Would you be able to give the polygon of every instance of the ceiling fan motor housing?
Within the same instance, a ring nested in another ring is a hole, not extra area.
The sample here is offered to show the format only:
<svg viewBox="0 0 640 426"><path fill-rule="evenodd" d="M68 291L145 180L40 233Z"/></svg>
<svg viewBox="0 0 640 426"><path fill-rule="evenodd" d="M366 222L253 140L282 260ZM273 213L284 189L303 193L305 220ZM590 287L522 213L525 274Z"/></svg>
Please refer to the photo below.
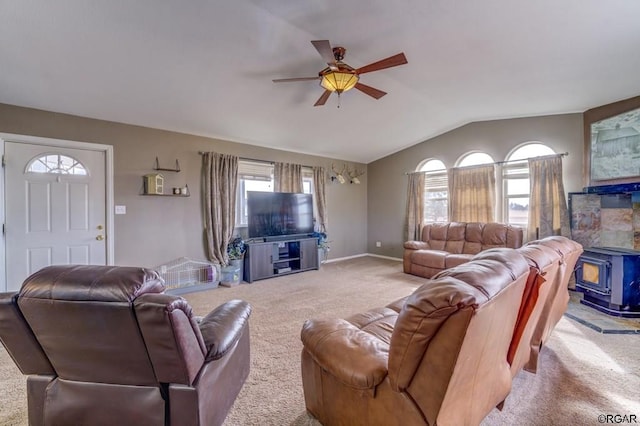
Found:
<svg viewBox="0 0 640 426"><path fill-rule="evenodd" d="M346 52L346 49L343 47L335 47L331 50L333 50L333 54L336 61L342 61Z"/></svg>

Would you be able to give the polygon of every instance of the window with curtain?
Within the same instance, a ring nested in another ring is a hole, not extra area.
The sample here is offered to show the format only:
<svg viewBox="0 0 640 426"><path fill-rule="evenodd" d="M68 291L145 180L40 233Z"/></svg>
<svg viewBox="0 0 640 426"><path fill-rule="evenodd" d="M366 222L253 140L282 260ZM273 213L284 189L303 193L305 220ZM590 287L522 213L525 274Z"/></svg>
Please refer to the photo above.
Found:
<svg viewBox="0 0 640 426"><path fill-rule="evenodd" d="M437 159L427 159L419 166L417 171L424 172L425 176L424 195L424 222L427 223L448 221L448 180L447 169L443 162Z"/></svg>
<svg viewBox="0 0 640 426"><path fill-rule="evenodd" d="M274 167L273 163L267 162L247 160L239 160L238 165L238 185L236 201L236 227L245 227L248 225L247 196L247 191L256 191L273 192L274 188L273 173ZM309 194L313 194L313 178L312 169L308 167L302 167L303 183L303 192Z"/></svg>
<svg viewBox="0 0 640 426"><path fill-rule="evenodd" d="M529 209L530 183L530 173L528 159L543 156L556 154L549 146L536 142L523 144L508 155L502 168L503 188L503 214L504 222L526 228L528 223Z"/></svg>
<svg viewBox="0 0 640 426"><path fill-rule="evenodd" d="M455 168L449 169L449 220L461 222L491 222L495 221L496 186L495 165L493 158L484 152L470 152L460 157Z"/></svg>
<svg viewBox="0 0 640 426"><path fill-rule="evenodd" d="M466 167L479 165L486 164L490 164L494 162L493 158L489 154L482 152L473 152L462 155L458 160L455 167Z"/></svg>

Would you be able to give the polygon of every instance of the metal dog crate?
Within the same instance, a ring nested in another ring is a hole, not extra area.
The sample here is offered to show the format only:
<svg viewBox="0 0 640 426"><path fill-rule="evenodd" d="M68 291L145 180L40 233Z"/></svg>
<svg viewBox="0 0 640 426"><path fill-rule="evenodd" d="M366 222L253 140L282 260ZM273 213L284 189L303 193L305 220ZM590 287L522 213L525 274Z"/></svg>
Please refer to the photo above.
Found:
<svg viewBox="0 0 640 426"><path fill-rule="evenodd" d="M220 280L220 265L206 261L193 260L186 257L182 257L158 266L154 268L164 280L167 293L176 294L180 294L214 288L218 287Z"/></svg>

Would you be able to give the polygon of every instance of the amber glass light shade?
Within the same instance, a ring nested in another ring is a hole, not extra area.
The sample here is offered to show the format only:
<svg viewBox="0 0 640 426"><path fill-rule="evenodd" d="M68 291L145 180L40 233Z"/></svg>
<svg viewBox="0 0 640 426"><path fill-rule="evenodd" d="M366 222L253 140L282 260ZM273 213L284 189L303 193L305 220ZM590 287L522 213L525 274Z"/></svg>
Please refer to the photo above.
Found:
<svg viewBox="0 0 640 426"><path fill-rule="evenodd" d="M327 90L340 93L347 91L353 88L357 83L359 78L357 74L349 72L335 71L331 71L323 75L320 85Z"/></svg>

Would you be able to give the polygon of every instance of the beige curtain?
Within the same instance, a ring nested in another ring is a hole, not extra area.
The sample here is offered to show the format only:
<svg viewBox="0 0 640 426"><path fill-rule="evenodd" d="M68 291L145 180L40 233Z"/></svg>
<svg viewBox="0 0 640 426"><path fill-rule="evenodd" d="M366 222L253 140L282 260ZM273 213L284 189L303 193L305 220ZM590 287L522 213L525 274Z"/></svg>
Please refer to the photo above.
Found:
<svg viewBox="0 0 640 426"><path fill-rule="evenodd" d="M529 159L530 190L529 209L527 236L529 241L553 235L569 236L569 221L562 174L562 159L560 155Z"/></svg>
<svg viewBox="0 0 640 426"><path fill-rule="evenodd" d="M298 164L284 163L275 162L274 165L274 192L286 192L299 193L303 192L302 171L302 166Z"/></svg>
<svg viewBox="0 0 640 426"><path fill-rule="evenodd" d="M421 172L417 173L412 173L408 175L407 199L406 212L406 220L405 241L419 240L420 238L421 227L424 216L424 202L425 174Z"/></svg>
<svg viewBox="0 0 640 426"><path fill-rule="evenodd" d="M449 217L451 221L464 222L495 222L494 209L495 211L496 189L495 164L487 165L468 167L450 169L449 174Z"/></svg>
<svg viewBox="0 0 640 426"><path fill-rule="evenodd" d="M325 188L326 176L324 167L312 167L313 174L314 196L314 202L316 222L316 230L320 232L326 232L328 221L326 203L326 195Z"/></svg>
<svg viewBox="0 0 640 426"><path fill-rule="evenodd" d="M202 167L202 192L205 237L209 260L224 265L228 264L227 246L234 232L235 222L236 193L238 178L238 157L229 155L210 152L203 154Z"/></svg>

